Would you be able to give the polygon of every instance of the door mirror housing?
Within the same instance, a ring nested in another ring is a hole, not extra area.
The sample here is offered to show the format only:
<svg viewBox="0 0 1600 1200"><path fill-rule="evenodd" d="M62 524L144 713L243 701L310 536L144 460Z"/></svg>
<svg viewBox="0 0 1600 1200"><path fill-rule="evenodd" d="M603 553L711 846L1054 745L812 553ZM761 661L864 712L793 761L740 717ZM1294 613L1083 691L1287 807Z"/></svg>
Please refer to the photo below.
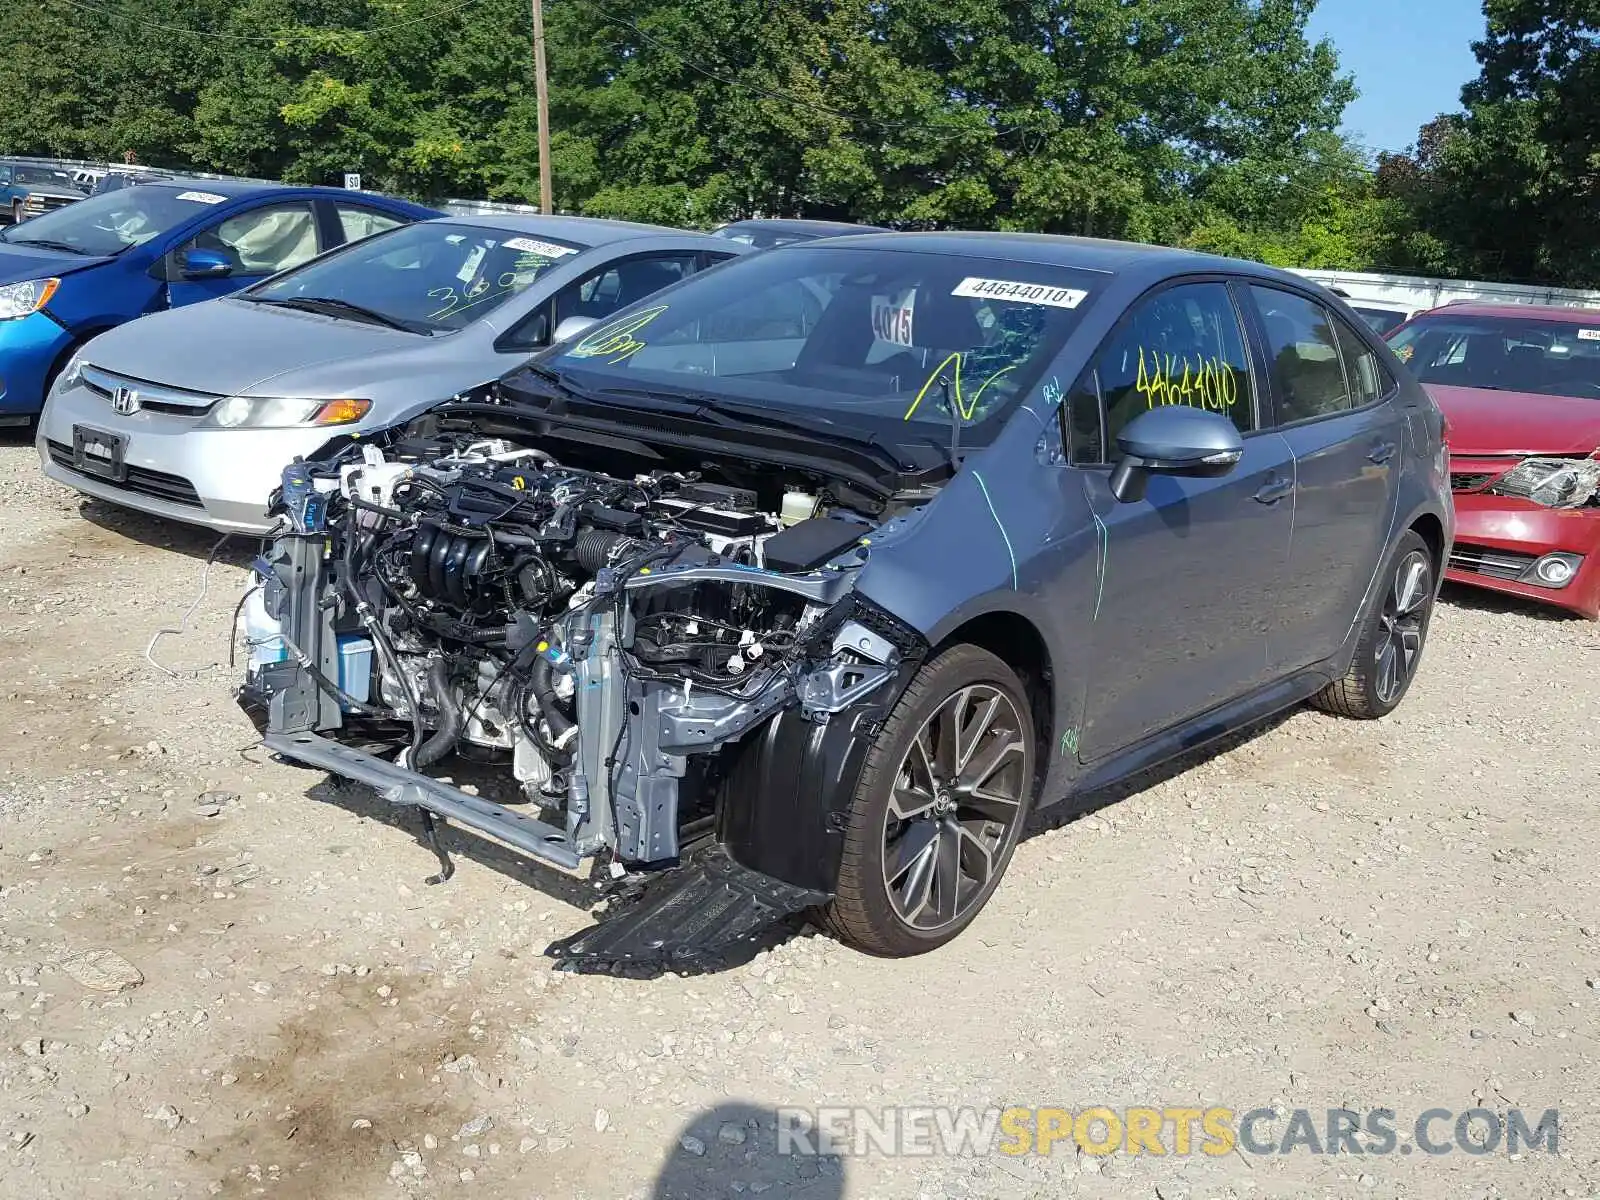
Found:
<svg viewBox="0 0 1600 1200"><path fill-rule="evenodd" d="M195 280L221 278L233 275L234 265L227 253L218 250L202 248L194 248L184 254L180 266L181 277L186 280Z"/></svg>
<svg viewBox="0 0 1600 1200"><path fill-rule="evenodd" d="M556 344L577 336L598 322L596 318L583 316L571 316L564 319L557 325L552 342Z"/></svg>
<svg viewBox="0 0 1600 1200"><path fill-rule="evenodd" d="M1180 405L1166 405L1151 409L1128 422L1115 439L1119 456L1110 479L1110 488L1117 501L1134 502L1144 497L1150 474L1190 477L1217 477L1229 474L1244 454L1242 439L1232 421L1216 412Z"/></svg>

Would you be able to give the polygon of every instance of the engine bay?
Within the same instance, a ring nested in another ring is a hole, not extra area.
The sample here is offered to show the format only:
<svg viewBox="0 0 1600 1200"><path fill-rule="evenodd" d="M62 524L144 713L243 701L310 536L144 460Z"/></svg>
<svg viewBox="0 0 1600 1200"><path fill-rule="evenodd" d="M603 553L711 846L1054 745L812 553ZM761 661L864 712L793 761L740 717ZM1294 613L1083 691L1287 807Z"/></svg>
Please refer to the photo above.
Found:
<svg viewBox="0 0 1600 1200"><path fill-rule="evenodd" d="M917 636L851 594L883 519L840 506L810 480L774 471L753 487L705 471L657 470L625 477L563 464L542 449L463 433L378 445L353 443L328 459L287 467L278 503L280 530L256 564L257 590L247 600L246 629L252 657L244 695L263 712L263 728L296 758L378 785L390 797L468 824L563 868L598 855L614 875L677 861L685 831L707 823L726 796L729 751L756 727L786 708L819 725L885 686L917 646ZM457 753L508 771L520 794L513 804L475 802L426 774Z"/></svg>

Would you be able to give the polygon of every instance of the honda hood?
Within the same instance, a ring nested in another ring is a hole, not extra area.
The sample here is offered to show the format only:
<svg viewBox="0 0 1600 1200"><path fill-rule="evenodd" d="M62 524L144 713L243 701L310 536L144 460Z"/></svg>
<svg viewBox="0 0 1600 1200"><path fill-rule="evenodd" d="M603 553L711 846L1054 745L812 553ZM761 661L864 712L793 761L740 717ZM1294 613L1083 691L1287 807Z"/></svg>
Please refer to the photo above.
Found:
<svg viewBox="0 0 1600 1200"><path fill-rule="evenodd" d="M1449 448L1453 455L1486 456L1513 454L1586 455L1600 449L1600 398L1572 397L1432 384L1424 385L1449 422Z"/></svg>
<svg viewBox="0 0 1600 1200"><path fill-rule="evenodd" d="M44 278L59 277L101 265L110 260L104 256L81 255L0 241L0 285L15 283Z"/></svg>
<svg viewBox="0 0 1600 1200"><path fill-rule="evenodd" d="M314 313L277 308L231 298L219 298L140 318L94 338L85 360L116 374L202 393L322 396L346 395L352 374L365 379L411 375L425 364L416 360L439 350L444 340ZM340 365L360 364L360 371L340 370Z"/></svg>

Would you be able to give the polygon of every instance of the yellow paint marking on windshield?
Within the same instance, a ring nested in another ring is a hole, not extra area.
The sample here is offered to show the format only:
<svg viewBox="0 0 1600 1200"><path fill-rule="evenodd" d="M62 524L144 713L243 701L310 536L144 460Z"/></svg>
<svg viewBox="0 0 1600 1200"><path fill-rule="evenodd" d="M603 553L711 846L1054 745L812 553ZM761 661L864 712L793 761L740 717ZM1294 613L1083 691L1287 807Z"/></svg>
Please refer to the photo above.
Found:
<svg viewBox="0 0 1600 1200"><path fill-rule="evenodd" d="M632 336L665 311L668 306L661 305L642 310L628 317L604 326L580 339L568 353L571 357L582 358L603 357L610 366L621 362L645 347L646 343Z"/></svg>
<svg viewBox="0 0 1600 1200"><path fill-rule="evenodd" d="M962 394L962 366L966 355L958 350L949 354L932 372L905 413L903 420L908 421L914 416L924 398L940 379L946 368L953 365L951 381L951 400L963 420L970 420L978 410L980 399L986 389L1003 375L1016 369L1016 364L1004 367L987 377L971 398L970 403L964 402Z"/></svg>

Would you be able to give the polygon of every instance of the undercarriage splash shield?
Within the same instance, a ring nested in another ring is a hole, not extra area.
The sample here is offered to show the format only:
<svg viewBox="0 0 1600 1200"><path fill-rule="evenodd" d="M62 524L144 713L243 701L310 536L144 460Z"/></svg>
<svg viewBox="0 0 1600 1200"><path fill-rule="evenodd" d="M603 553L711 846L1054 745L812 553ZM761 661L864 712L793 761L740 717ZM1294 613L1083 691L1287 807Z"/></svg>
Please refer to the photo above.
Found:
<svg viewBox="0 0 1600 1200"><path fill-rule="evenodd" d="M638 897L586 930L551 944L544 952L561 966L580 973L634 974L667 971L689 972L715 970L760 949L785 919L828 900L827 894L799 888L741 866L731 860L720 847L711 846L684 865L649 879Z"/></svg>

